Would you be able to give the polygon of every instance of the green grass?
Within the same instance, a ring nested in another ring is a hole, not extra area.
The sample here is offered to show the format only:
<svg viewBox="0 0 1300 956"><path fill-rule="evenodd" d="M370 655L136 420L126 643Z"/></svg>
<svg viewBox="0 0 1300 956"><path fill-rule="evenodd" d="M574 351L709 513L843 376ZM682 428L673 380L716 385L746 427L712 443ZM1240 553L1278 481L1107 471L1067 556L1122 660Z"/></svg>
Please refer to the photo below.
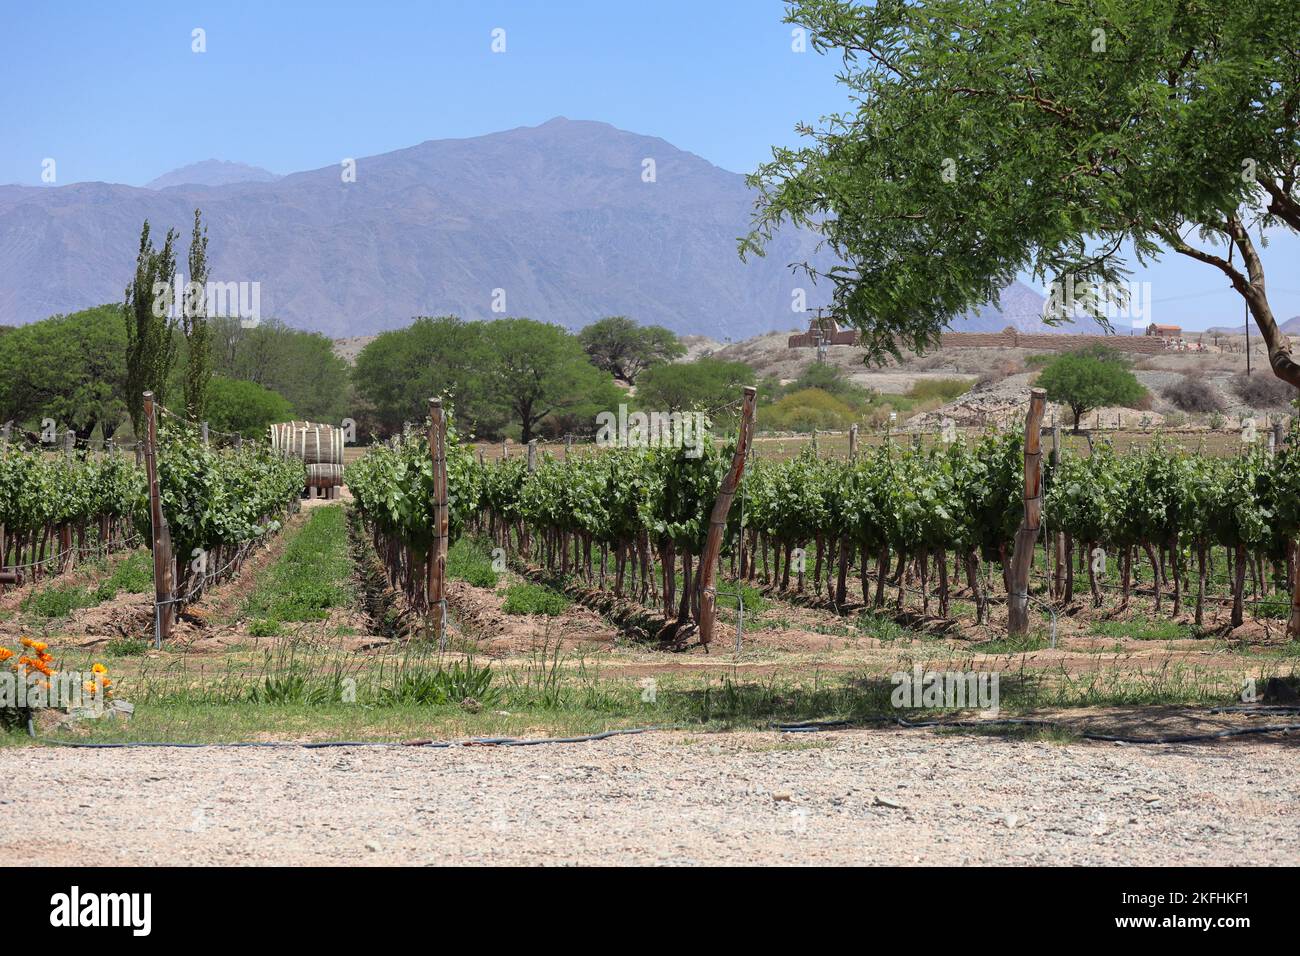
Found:
<svg viewBox="0 0 1300 956"><path fill-rule="evenodd" d="M523 582L510 585L506 591L502 609L504 613L515 615L540 614L550 616L559 616L573 603L567 596L545 585L531 582Z"/></svg>
<svg viewBox="0 0 1300 956"><path fill-rule="evenodd" d="M147 640L132 638L120 638L110 641L105 647L105 655L112 657L134 657L146 655L151 646Z"/></svg>
<svg viewBox="0 0 1300 956"><path fill-rule="evenodd" d="M1090 627L1090 633L1108 637L1162 641L1187 639L1196 637L1194 627L1182 624L1169 620L1143 618L1125 621L1094 621Z"/></svg>
<svg viewBox="0 0 1300 956"><path fill-rule="evenodd" d="M131 554L116 566L111 575L96 587L94 594L97 603L113 599L120 593L142 594L150 592L154 586L152 556L149 551L138 551Z"/></svg>
<svg viewBox="0 0 1300 956"><path fill-rule="evenodd" d="M604 672L576 654L567 656L552 642L521 663L482 665L465 656L440 657L431 647L413 645L375 657L322 648L313 641L289 639L261 653L238 652L221 659L164 652L121 661L111 668L120 698L136 704L132 721L82 722L59 734L88 742L136 741L209 742L248 740L361 740L454 739L475 736L533 736L570 735L633 726L671 726L703 731L769 730L774 723L813 721L888 722L901 713L892 706L891 670L907 672L916 662L933 671L1000 670L1000 708L1009 717L1042 708L1219 704L1235 700L1241 687L1235 674L1179 661L1136 672L1097 671L1074 675L973 662L969 652L955 652L948 661L933 660L933 650L901 653L884 671L750 675L725 672L670 672L654 677L650 694L645 677ZM66 657L65 669L85 670L92 652L73 649ZM1046 740L1070 736L1056 731L989 731ZM903 716L932 719L959 715L956 710L910 710ZM0 736L0 746L25 744L21 728ZM1281 662L1262 671L1260 678L1289 672Z"/></svg>
<svg viewBox="0 0 1300 956"><path fill-rule="evenodd" d="M92 606L96 603L91 593L84 587L74 584L53 584L36 590L23 601L22 608L23 612L34 617L50 619L66 617L76 610Z"/></svg>
<svg viewBox="0 0 1300 956"><path fill-rule="evenodd" d="M863 635L887 642L903 639L909 640L920 637L918 633L899 624L891 618L885 615L870 611L866 611L859 614L854 622L859 631Z"/></svg>
<svg viewBox="0 0 1300 956"><path fill-rule="evenodd" d="M1039 633L1032 633L989 640L974 645L974 650L980 653L994 655L1023 653L1046 648L1050 645L1048 639Z"/></svg>
<svg viewBox="0 0 1300 956"><path fill-rule="evenodd" d="M88 586L83 583L54 583L35 589L22 603L21 610L23 614L42 619L55 619L67 617L76 610L92 607L113 599L121 592L136 594L149 592L153 586L152 556L146 551L136 551L116 564L111 573L100 582ZM103 569L106 565L102 559L90 567Z"/></svg>
<svg viewBox="0 0 1300 956"><path fill-rule="evenodd" d="M450 578L463 581L480 588L495 589L500 576L493 566L492 543L485 539L462 537L449 550L447 556L447 574Z"/></svg>
<svg viewBox="0 0 1300 956"><path fill-rule="evenodd" d="M314 509L301 527L291 533L279 558L261 577L244 610L264 636L278 633L280 623L325 620L332 609L347 606L353 601L352 564L348 551L346 520L342 506L329 505Z"/></svg>

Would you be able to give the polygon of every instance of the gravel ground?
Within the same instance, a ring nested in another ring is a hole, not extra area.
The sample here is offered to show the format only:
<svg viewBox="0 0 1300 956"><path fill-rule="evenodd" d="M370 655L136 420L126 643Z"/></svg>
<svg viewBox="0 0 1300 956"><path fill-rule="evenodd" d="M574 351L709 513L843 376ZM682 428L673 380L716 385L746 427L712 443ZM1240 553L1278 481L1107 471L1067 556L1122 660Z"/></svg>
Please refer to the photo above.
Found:
<svg viewBox="0 0 1300 956"><path fill-rule="evenodd" d="M94 750L11 748L0 751L0 850L9 858L69 866L84 862L89 849L103 865L217 864L1294 864L1300 840L1300 766L1293 741L1187 746L1063 745L917 732L855 731L791 737L760 733L694 736L663 732L576 745L507 748L205 749Z"/></svg>

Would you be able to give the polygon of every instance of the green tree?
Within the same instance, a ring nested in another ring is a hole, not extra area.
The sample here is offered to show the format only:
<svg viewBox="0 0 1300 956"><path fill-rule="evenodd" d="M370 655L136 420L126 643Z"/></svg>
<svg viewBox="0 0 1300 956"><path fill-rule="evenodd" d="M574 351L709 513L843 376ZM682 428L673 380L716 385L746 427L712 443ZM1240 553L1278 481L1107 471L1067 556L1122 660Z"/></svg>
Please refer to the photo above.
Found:
<svg viewBox="0 0 1300 956"><path fill-rule="evenodd" d="M281 394L293 405L298 415L313 421L337 424L345 417L356 417L352 404L349 365L334 352L333 342L323 334L295 329L274 318L265 318L254 327L247 328L235 317L212 317L207 320L211 334L213 371L217 375L254 382Z"/></svg>
<svg viewBox="0 0 1300 956"><path fill-rule="evenodd" d="M837 311L859 329L870 358L933 345L945 324L1027 270L1052 281L1115 283L1125 278L1125 248L1141 262L1171 250L1214 268L1244 299L1266 343L1275 375L1300 387L1300 370L1270 308L1258 248L1264 229L1300 230L1300 109L1300 5L1291 0L1254 0L1250 3L1190 3L1185 0L1130 0L1124 3L1025 3L1020 0L932 0L928 2L795 0L786 20L808 28L817 51L842 51L842 80L855 103L853 110L801 128L811 144L780 150L749 179L760 195L753 233L741 241L741 255L759 252L783 222L819 229L842 264L822 271L832 281Z"/></svg>
<svg viewBox="0 0 1300 956"><path fill-rule="evenodd" d="M753 384L755 377L753 369L748 364L705 357L695 361L654 366L643 374L637 388L637 403L644 410L669 412L695 410L714 410L738 401L742 386Z"/></svg>
<svg viewBox="0 0 1300 956"><path fill-rule="evenodd" d="M124 314L127 337L124 381L127 406L136 436L143 435L143 392L152 391L159 402L165 402L168 379L176 356L177 345L175 339L176 321L173 314L173 286L176 268L175 249L176 232L168 230L162 249L155 251L150 236L150 226L146 219L142 228L135 273L125 292Z"/></svg>
<svg viewBox="0 0 1300 956"><path fill-rule="evenodd" d="M1074 432L1079 432L1082 418L1088 411L1108 405L1133 406L1145 396L1146 392L1128 368L1122 363L1082 351L1062 355L1048 364L1038 376L1037 385L1046 390L1049 401L1065 404L1070 407L1074 418Z"/></svg>
<svg viewBox="0 0 1300 956"><path fill-rule="evenodd" d="M201 212L195 208L192 236L188 255L189 275L182 306L182 328L186 345L186 372L183 385L186 414L191 420L200 421L207 417L208 388L212 375L211 332L207 317L206 286L209 276L207 253L208 240L206 227L201 225Z"/></svg>
<svg viewBox="0 0 1300 956"><path fill-rule="evenodd" d="M486 350L484 322L465 322L454 316L416 318L407 328L383 332L362 349L351 375L357 397L376 429L390 433L400 430L404 422L419 422L426 417L429 397L447 396L453 402L460 427L469 432L490 431L504 422L504 412L491 407L486 398L484 378L489 360Z"/></svg>
<svg viewBox="0 0 1300 956"><path fill-rule="evenodd" d="M579 341L595 366L610 373L621 381L632 384L643 370L657 364L670 361L685 355L686 349L673 332L661 326L642 326L626 316L611 316L599 320L583 328L579 334Z"/></svg>
<svg viewBox="0 0 1300 956"><path fill-rule="evenodd" d="M11 419L34 428L47 416L87 439L98 425L105 438L110 438L127 413L124 392L126 334L121 318L121 306L114 303L68 315L59 315L27 325L0 336L0 423Z"/></svg>
<svg viewBox="0 0 1300 956"><path fill-rule="evenodd" d="M571 416L577 424L585 420L594 432L596 412L609 409L618 403L622 393L614 384L610 374L592 365L577 338L558 326L523 318L509 318L486 323L484 328L486 365L483 380L486 400L504 412L507 420L521 427L521 441L527 442L537 435L540 425L549 418Z"/></svg>
<svg viewBox="0 0 1300 956"><path fill-rule="evenodd" d="M211 380L208 398L208 421L215 430L240 434L251 439L264 436L270 424L294 419L294 409L290 402L278 393L252 382L215 376Z"/></svg>

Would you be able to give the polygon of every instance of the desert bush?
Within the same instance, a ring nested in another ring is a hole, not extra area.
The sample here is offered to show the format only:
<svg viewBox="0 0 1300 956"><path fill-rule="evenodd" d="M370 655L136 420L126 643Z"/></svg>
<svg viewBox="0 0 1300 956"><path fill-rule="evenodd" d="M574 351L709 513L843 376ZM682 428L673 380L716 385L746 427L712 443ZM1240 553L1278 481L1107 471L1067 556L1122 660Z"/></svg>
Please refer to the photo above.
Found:
<svg viewBox="0 0 1300 956"><path fill-rule="evenodd" d="M1253 375L1239 374L1232 379L1232 388L1239 398L1246 404L1253 408L1284 408L1297 397L1297 391L1294 387L1278 378L1269 371L1262 371Z"/></svg>
<svg viewBox="0 0 1300 956"><path fill-rule="evenodd" d="M784 396L763 412L764 426L777 430L808 431L814 428L825 430L846 428L858 419L857 411L847 403L819 388L807 388Z"/></svg>
<svg viewBox="0 0 1300 956"><path fill-rule="evenodd" d="M1164 398L1181 411L1189 413L1209 413L1223 410L1225 406L1222 396L1215 387L1203 379L1184 374L1181 379L1165 387L1161 392Z"/></svg>
<svg viewBox="0 0 1300 956"><path fill-rule="evenodd" d="M1050 353L1042 356L1036 355L1028 356L1024 363L1013 357L1003 357L995 359L990 366L985 369L978 379L974 387L983 388L1001 381L1013 375L1023 372L1027 366L1031 364L1031 360L1050 357Z"/></svg>
<svg viewBox="0 0 1300 956"><path fill-rule="evenodd" d="M963 394L970 389L970 383L964 379L946 378L917 380L906 396L917 401L926 401L938 399L944 402L950 401Z"/></svg>

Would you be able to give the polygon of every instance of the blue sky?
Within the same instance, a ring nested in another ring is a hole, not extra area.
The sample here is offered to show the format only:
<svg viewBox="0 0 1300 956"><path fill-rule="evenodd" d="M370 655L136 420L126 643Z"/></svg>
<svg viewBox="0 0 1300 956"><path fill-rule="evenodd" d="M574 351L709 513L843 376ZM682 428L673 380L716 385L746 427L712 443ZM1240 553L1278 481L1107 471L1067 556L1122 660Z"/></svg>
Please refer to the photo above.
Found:
<svg viewBox="0 0 1300 956"><path fill-rule="evenodd" d="M43 158L56 158L59 183L94 180L140 185L176 167L208 158L241 161L285 173L336 163L340 156L368 156L438 138L472 136L545 121L554 116L597 120L667 140L728 170L746 173L768 156L771 145L795 143L794 125L843 108L847 101L834 79L837 61L794 51L779 0L486 0L482 2L252 2L10 3L0 19L0 117L4 117L0 183L39 185ZM1151 282L1154 319L1191 328L1241 321L1241 303L1214 269L1172 256L1134 278ZM1266 250L1272 300L1281 319L1300 314L1300 240L1287 235ZM492 30L505 30L506 54L492 53ZM206 53L191 52L193 29L206 32Z"/></svg>

